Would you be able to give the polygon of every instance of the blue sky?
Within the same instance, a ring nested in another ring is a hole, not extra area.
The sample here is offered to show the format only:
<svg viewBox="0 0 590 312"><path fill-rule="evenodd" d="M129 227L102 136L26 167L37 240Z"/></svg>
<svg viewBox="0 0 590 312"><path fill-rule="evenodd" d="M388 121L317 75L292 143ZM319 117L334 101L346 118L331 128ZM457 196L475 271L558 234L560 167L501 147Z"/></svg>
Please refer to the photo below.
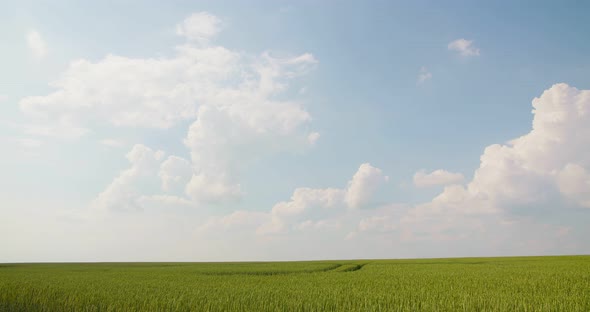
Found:
<svg viewBox="0 0 590 312"><path fill-rule="evenodd" d="M4 145L0 181L1 214L0 227L0 261L246 260L471 256L484 255L589 253L586 224L590 217L590 119L589 41L584 40L589 25L584 16L589 6L583 2L496 1L492 3L415 1L334 2L324 1L209 2L201 1L154 2L0 1L0 69L0 142Z"/></svg>

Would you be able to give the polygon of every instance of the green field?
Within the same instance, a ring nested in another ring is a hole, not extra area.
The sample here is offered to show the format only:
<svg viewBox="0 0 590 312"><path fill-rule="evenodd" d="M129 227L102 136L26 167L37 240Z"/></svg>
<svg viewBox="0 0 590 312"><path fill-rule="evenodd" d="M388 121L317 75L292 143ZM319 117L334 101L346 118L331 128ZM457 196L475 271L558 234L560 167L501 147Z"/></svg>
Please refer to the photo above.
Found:
<svg viewBox="0 0 590 312"><path fill-rule="evenodd" d="M82 264L0 264L0 311L590 311L590 256L561 256L557 257L469 258L453 259L327 261L248 263L104 263Z"/></svg>

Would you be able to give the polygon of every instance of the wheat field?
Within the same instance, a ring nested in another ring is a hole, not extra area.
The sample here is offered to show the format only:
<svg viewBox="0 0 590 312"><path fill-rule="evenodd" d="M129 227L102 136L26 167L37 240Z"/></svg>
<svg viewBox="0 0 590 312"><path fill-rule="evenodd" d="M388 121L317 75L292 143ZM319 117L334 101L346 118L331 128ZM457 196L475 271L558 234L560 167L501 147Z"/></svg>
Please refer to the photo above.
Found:
<svg viewBox="0 0 590 312"><path fill-rule="evenodd" d="M472 258L403 260L358 260L336 261L221 263L101 263L35 264L0 264L0 311L590 311L590 256L558 256L550 257Z"/></svg>

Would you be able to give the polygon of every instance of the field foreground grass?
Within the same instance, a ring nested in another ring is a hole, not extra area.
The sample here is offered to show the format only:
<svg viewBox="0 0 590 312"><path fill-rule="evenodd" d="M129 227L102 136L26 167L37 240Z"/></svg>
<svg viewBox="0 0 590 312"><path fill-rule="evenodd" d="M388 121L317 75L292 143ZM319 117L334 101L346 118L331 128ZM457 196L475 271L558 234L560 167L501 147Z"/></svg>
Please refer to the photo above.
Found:
<svg viewBox="0 0 590 312"><path fill-rule="evenodd" d="M75 264L0 264L0 311L590 311L590 256L560 256L556 257L468 258L456 259L325 261L248 263L109 263Z"/></svg>

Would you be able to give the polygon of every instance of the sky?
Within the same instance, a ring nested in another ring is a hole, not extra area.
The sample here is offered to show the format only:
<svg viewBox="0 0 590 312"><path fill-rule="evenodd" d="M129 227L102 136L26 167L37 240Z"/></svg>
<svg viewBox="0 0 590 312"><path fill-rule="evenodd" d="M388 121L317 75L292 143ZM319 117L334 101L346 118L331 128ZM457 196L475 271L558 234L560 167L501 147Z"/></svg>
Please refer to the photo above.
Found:
<svg viewBox="0 0 590 312"><path fill-rule="evenodd" d="M209 1L24 1L0 1L0 258L0 262L141 261L239 261L590 254L590 242L590 41L586 40L590 23L585 15L590 5L581 1L494 1L490 3L467 1Z"/></svg>

